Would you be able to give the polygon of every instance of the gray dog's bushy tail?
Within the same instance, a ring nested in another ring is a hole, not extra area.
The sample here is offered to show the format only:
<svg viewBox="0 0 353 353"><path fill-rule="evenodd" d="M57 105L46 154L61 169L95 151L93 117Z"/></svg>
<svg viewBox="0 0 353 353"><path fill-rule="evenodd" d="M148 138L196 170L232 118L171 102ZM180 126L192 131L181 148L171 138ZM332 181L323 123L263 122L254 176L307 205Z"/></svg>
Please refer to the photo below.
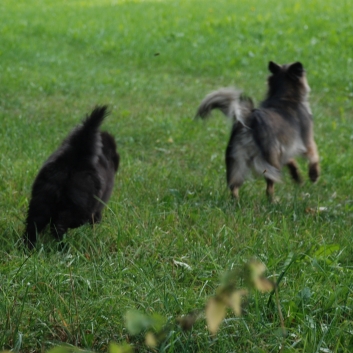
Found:
<svg viewBox="0 0 353 353"><path fill-rule="evenodd" d="M246 125L246 119L247 117L254 107L253 101L248 97L244 96L241 91L236 90L232 88L222 88L218 90L213 92L212 92L205 97L201 103L196 113L196 117L206 118L210 115L211 111L215 109L219 109L224 115L228 117L233 121L238 121L245 125Z"/></svg>

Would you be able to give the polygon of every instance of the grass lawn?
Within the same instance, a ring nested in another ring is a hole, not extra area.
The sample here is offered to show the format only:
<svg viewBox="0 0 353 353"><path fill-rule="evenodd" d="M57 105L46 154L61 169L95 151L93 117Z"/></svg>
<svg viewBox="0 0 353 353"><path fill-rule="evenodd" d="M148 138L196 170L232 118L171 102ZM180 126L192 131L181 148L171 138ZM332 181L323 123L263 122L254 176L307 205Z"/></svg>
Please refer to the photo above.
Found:
<svg viewBox="0 0 353 353"><path fill-rule="evenodd" d="M284 274L278 289L278 301L288 335L282 337L279 310L269 294L253 293L249 296L245 314L237 318L230 310L216 337L209 335L204 319L186 333L175 325L155 352L353 352L353 340L353 20L350 1L316 0L257 1L203 0L127 1L109 0L0 0L0 349L18 352L44 352L63 342L89 350L106 352L109 342L129 342L140 352L152 351L144 346L144 335L131 336L127 330L124 315L131 308L147 314L159 313L172 324L177 317L203 307L218 286L225 271L240 266L254 257L266 264L268 277L275 279ZM306 184L298 188L284 172L284 183L276 185L277 204L268 204L265 195L265 181L255 178L240 188L240 201L232 199L226 187L224 153L229 135L229 126L219 112L206 122L193 119L199 103L207 93L223 86L237 86L259 102L265 95L268 60L284 64L299 60L304 64L312 91L310 100L315 122L315 136L321 158L322 177L314 186L308 180L305 161L300 161ZM30 257L21 249L21 240L32 183L41 165L67 134L97 104L109 104L111 112L103 127L115 135L122 161L113 194L100 225L83 227L67 232L64 251L59 251L48 233L41 237L36 250ZM192 269L176 265L175 261L187 263Z"/></svg>

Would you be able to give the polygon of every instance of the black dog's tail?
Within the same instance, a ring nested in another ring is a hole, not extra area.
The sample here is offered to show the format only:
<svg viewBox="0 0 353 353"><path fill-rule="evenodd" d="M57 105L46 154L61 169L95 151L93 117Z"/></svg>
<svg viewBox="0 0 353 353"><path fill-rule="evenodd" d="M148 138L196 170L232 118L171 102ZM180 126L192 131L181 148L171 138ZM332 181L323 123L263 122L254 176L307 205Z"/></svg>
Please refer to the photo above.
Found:
<svg viewBox="0 0 353 353"><path fill-rule="evenodd" d="M232 88L222 88L207 95L201 103L196 113L196 117L207 118L210 114L213 109L218 109L225 115L234 121L238 121L245 125L246 125L246 120L250 113L253 108L254 110L254 105L251 99L242 95L241 91L238 91Z"/></svg>
<svg viewBox="0 0 353 353"><path fill-rule="evenodd" d="M86 117L86 118L81 125L74 129L65 142L70 149L70 154L74 153L77 157L82 158L90 158L97 154L97 149L100 148L101 141L99 132L99 128L103 121L106 116L108 115L107 110L107 106L97 106L90 115Z"/></svg>

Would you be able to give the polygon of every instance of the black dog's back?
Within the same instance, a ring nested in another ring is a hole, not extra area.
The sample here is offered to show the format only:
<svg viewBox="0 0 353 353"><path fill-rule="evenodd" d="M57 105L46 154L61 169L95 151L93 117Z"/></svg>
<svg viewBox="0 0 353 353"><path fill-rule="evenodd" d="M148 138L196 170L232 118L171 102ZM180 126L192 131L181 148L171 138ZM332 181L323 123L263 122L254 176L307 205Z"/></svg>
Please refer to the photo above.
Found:
<svg viewBox="0 0 353 353"><path fill-rule="evenodd" d="M118 167L119 157L117 153L114 138L107 133L100 132L99 128L106 115L107 107L103 106L94 109L81 125L74 129L71 133L63 142L59 149L52 154L44 164L34 182L32 189L32 197L29 206L24 239L26 244L30 249L35 245L37 235L50 223L52 234L60 240L68 228L74 228L88 222L98 221L100 218L101 204L99 200L104 195L109 194L103 201L107 202L113 187L115 173Z"/></svg>

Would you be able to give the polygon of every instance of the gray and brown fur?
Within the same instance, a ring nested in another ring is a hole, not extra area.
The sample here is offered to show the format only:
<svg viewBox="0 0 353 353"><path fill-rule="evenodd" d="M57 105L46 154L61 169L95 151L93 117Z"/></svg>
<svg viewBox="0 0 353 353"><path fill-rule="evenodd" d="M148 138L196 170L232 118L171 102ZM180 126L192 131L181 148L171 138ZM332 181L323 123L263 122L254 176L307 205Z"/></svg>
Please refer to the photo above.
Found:
<svg viewBox="0 0 353 353"><path fill-rule="evenodd" d="M313 134L313 121L308 99L310 88L307 82L304 68L300 62L284 65L279 65L271 61L268 67L271 74L268 78L268 91L265 100L260 104L259 108L255 108L251 99L243 96L240 91L229 88L223 88L207 95L200 105L196 115L206 119L213 109L218 109L234 121L230 138L225 155L228 185L235 197L239 197L239 189L251 169L265 177L267 184L266 194L270 197L274 194L274 183L281 181L281 170L286 164L294 181L301 183L302 179L294 157L301 155L305 156L309 162L309 177L312 182L316 182L320 174L319 167L319 156Z"/></svg>
<svg viewBox="0 0 353 353"><path fill-rule="evenodd" d="M95 223L100 221L103 207L108 201L113 190L115 175L119 165L119 156L114 138L111 134L99 130L100 126L107 114L107 106L96 107L80 126L76 127L63 142L59 148L49 157L40 170L32 186L32 196L29 205L26 223L26 228L23 236L25 245L30 249L35 246L38 234L42 232L46 226L50 225L51 232L54 237L61 241L68 228L75 228L87 223Z"/></svg>

